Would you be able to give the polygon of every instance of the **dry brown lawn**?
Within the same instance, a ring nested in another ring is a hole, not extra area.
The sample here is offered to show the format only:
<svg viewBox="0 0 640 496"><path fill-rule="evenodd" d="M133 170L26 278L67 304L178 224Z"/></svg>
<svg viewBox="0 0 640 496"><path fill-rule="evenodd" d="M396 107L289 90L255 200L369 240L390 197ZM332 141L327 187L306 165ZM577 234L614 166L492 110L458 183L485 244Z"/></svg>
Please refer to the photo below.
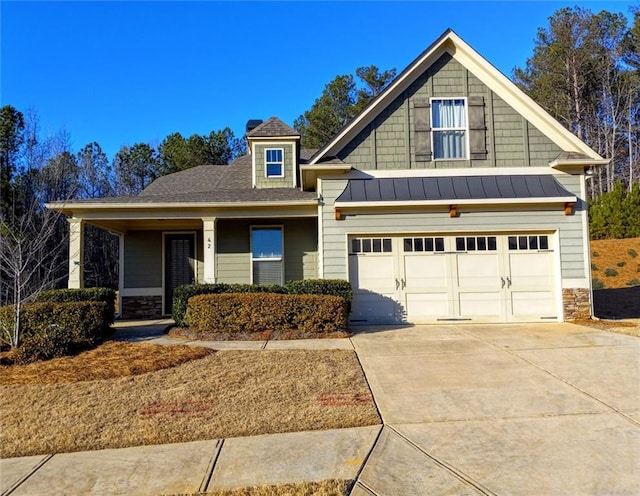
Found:
<svg viewBox="0 0 640 496"><path fill-rule="evenodd" d="M0 385L31 384L50 384L66 382L77 382L131 376L173 367L192 360L202 358L214 352L204 348L185 346L166 346L138 343L115 342L111 341L75 356L60 358L23 365L0 366Z"/></svg>
<svg viewBox="0 0 640 496"><path fill-rule="evenodd" d="M351 481L337 480L326 480L328 481L311 482L254 487L241 488L229 490L221 490L203 493L196 493L189 495L174 495L177 496L344 496L348 495L352 485Z"/></svg>
<svg viewBox="0 0 640 496"><path fill-rule="evenodd" d="M0 386L0 456L9 457L156 444L306 430L339 428L378 424L380 419L355 353L351 351L264 350L260 351L221 351L174 367L140 375L75 382L47 383L46 377L27 383Z"/></svg>

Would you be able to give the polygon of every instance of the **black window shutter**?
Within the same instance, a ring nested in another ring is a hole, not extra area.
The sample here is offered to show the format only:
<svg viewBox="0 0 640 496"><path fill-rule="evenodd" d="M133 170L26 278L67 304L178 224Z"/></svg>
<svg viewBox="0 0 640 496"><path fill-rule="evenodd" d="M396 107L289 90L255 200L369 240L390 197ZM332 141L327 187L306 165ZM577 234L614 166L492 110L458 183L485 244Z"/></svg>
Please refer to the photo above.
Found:
<svg viewBox="0 0 640 496"><path fill-rule="evenodd" d="M484 102L483 96L470 96L468 99L469 131L470 159L475 160L487 159L486 132Z"/></svg>
<svg viewBox="0 0 640 496"><path fill-rule="evenodd" d="M432 160L431 133L430 120L430 103L428 99L414 99L414 120L415 162L424 162Z"/></svg>

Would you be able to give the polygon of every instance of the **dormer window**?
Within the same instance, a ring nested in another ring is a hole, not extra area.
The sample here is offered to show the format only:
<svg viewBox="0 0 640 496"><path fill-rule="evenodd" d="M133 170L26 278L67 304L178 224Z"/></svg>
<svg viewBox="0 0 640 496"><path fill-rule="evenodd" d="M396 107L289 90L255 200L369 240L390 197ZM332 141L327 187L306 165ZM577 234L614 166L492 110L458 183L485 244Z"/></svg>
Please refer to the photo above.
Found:
<svg viewBox="0 0 640 496"><path fill-rule="evenodd" d="M265 151L265 173L266 177L284 177L284 150L281 148L266 148Z"/></svg>
<svg viewBox="0 0 640 496"><path fill-rule="evenodd" d="M464 159L468 158L467 150L468 124L466 102L466 98L451 98L449 99L431 99L431 106L432 137L433 149L433 155L434 159Z"/></svg>

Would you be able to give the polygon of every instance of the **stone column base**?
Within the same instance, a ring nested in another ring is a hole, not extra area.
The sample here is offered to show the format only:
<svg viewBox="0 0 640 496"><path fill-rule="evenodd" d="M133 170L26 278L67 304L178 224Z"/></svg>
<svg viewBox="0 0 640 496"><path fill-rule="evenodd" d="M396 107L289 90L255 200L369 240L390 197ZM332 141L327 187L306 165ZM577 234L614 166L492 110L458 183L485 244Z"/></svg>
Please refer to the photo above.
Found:
<svg viewBox="0 0 640 496"><path fill-rule="evenodd" d="M591 293L589 289L585 288L571 288L562 290L564 317L565 320L582 320L591 318Z"/></svg>
<svg viewBox="0 0 640 496"><path fill-rule="evenodd" d="M162 296L122 296L122 318L127 319L158 318L162 317L163 312L162 305Z"/></svg>

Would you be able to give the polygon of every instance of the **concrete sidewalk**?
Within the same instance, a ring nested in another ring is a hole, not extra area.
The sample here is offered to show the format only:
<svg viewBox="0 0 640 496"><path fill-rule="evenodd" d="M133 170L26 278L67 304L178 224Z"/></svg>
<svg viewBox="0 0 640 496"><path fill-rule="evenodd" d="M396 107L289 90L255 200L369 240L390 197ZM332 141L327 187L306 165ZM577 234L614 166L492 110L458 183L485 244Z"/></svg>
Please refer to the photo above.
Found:
<svg viewBox="0 0 640 496"><path fill-rule="evenodd" d="M219 489L333 479L352 480L356 478L381 429L380 425L356 428L288 433L185 443L15 458L0 460L0 488L3 496L48 496L52 494L113 496L118 495L139 496L188 494Z"/></svg>
<svg viewBox="0 0 640 496"><path fill-rule="evenodd" d="M170 318L148 321L117 321L114 325L115 331L113 339L117 341L138 342L143 342L151 344L170 345L184 345L202 347L217 350L301 349L316 350L347 349L354 350L353 345L349 339L311 339L289 340L251 341L216 341L194 340L170 337L166 334L168 330L175 323Z"/></svg>

